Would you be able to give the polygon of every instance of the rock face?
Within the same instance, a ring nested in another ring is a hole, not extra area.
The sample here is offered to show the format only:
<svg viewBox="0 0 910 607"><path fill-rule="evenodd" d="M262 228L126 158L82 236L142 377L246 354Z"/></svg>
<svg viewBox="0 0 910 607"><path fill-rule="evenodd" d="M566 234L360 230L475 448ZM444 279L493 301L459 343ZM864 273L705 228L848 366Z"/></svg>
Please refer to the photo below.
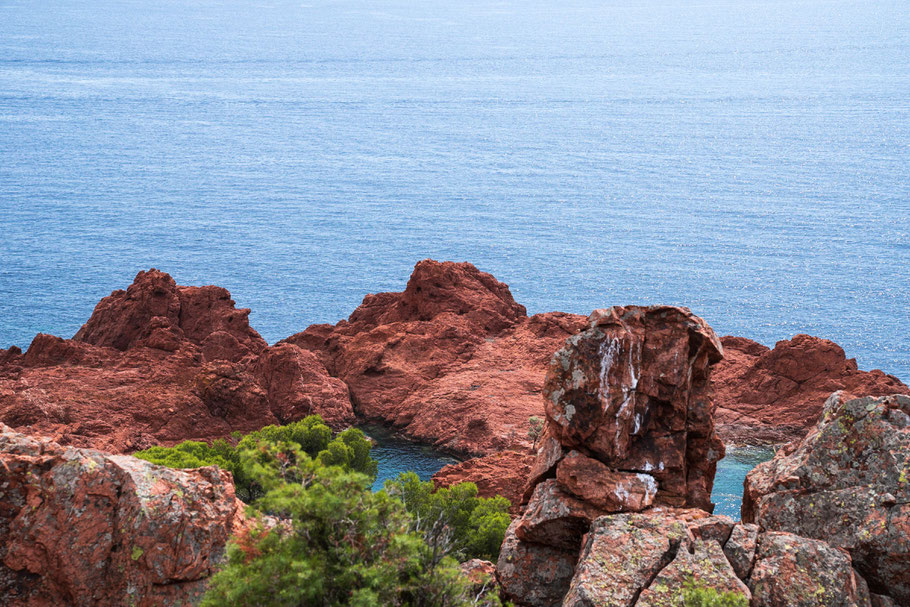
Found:
<svg viewBox="0 0 910 607"><path fill-rule="evenodd" d="M427 260L417 263L404 292L368 295L347 321L332 325L315 325L285 341L316 352L332 375L347 382L358 415L391 424L410 436L448 450L471 455L484 455L510 448L530 447L528 418L542 415L540 392L547 361L564 340L582 327L583 317L556 312L528 317L524 307L515 302L507 286L469 264Z"/></svg>
<svg viewBox="0 0 910 607"><path fill-rule="evenodd" d="M265 425L291 421L318 412L337 428L355 420L346 384L330 375L315 355L291 345L269 346L247 323L248 310L236 310L227 291L217 287L181 287L168 275L154 270L139 273L127 291L116 291L99 303L92 316L71 341L39 333L24 354L11 349L0 356L0 420L10 426L54 437L58 443L99 448L114 452L126 452L156 444L171 444L188 439L206 440L258 429Z"/></svg>
<svg viewBox="0 0 910 607"><path fill-rule="evenodd" d="M243 504L236 499L230 474L213 467L184 471L168 469L126 456L112 455L93 450L70 448L18 434L0 423L0 538L0 604L33 607L68 605L76 607L102 605L136 607L190 604L203 594L205 581L221 558L230 534L243 525Z"/></svg>
<svg viewBox="0 0 910 607"><path fill-rule="evenodd" d="M463 482L473 482L478 488L478 495L485 497L503 496L510 501L512 514L518 513L534 457L531 453L519 451L503 451L453 464L447 465L434 475L432 479L436 487L446 487Z"/></svg>
<svg viewBox="0 0 910 607"><path fill-rule="evenodd" d="M590 500L596 492L605 506L613 500L612 511L640 510L653 503L711 509L710 496L717 461L724 456L724 447L714 431L709 384L710 367L722 357L721 345L708 325L686 309L666 306L629 307L595 311L589 318L588 328L567 341L565 347L554 354L544 385L547 422L544 440L534 467L532 481L554 475L569 489ZM615 489L595 486L599 482L608 484ZM608 480L607 470L616 477Z"/></svg>
<svg viewBox="0 0 910 607"><path fill-rule="evenodd" d="M787 532L821 540L850 552L854 566L866 580L873 593L891 596L899 604L910 604L910 396L899 396L853 398L839 391L825 402L820 423L806 438L779 452L773 459L758 466L746 477L742 515L744 521L757 523L764 530Z"/></svg>
<svg viewBox="0 0 910 607"><path fill-rule="evenodd" d="M712 373L714 387L718 430L725 442L752 443L784 443L803 437L818 421L822 404L831 393L840 390L855 394L882 396L898 393L910 394L910 389L896 378L877 370L867 372L858 370L855 359L847 359L843 349L832 341L806 335L798 335L790 340L779 341L772 350L747 338L729 336L721 338L725 355L724 360L718 363Z"/></svg>

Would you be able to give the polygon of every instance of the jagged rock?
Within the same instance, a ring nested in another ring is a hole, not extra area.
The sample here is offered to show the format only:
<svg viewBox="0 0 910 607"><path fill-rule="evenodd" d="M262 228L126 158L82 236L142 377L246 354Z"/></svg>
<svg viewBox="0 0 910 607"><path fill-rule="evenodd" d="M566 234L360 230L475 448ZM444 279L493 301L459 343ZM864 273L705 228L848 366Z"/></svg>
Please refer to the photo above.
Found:
<svg viewBox="0 0 910 607"><path fill-rule="evenodd" d="M770 532L761 534L755 563L749 579L749 586L753 595L752 607L812 607L820 605L827 607L870 607L869 593L865 580L852 569L850 556L844 551L836 549L824 542L786 533Z"/></svg>
<svg viewBox="0 0 910 607"><path fill-rule="evenodd" d="M720 544L713 540L704 541L696 539L690 546L680 545L675 557L653 580L641 593L639 598L635 603L635 607L685 607L683 590L687 583L692 582L700 586L714 589L722 593L731 593L740 595L747 600L751 600L751 593L748 588L738 577L725 556Z"/></svg>
<svg viewBox="0 0 910 607"><path fill-rule="evenodd" d="M581 546L582 537L587 531L592 521L606 513L594 505L576 498L564 490L557 481L551 479L541 483L535 488L534 493L515 529L516 535L521 539L527 541L577 552Z"/></svg>
<svg viewBox="0 0 910 607"><path fill-rule="evenodd" d="M843 390L849 393L871 396L883 396L898 393L910 394L910 389L896 378L879 370L859 371L855 359L847 359L843 349L834 342L806 335L797 335L790 340L779 341L772 350L747 338L728 336L722 338L725 356L712 372L717 410L715 415L718 431L726 443L784 443L804 437L818 420L823 402L834 391Z"/></svg>
<svg viewBox="0 0 910 607"><path fill-rule="evenodd" d="M519 539L515 532L518 522L513 522L507 530L496 567L497 575L503 597L518 604L533 607L557 607L561 605L572 578L578 551L567 551L552 547L526 542Z"/></svg>
<svg viewBox="0 0 910 607"><path fill-rule="evenodd" d="M668 564L672 562L680 549L686 550L693 540L685 524L679 521L643 514L630 513L605 516L594 521L580 554L571 586L562 603L563 607L588 607L592 605L616 607L633 607L642 592Z"/></svg>
<svg viewBox="0 0 910 607"><path fill-rule="evenodd" d="M695 538L705 541L715 541L722 546L728 541L736 524L730 517L719 515L714 515L698 519L689 523L689 528Z"/></svg>
<svg viewBox="0 0 910 607"><path fill-rule="evenodd" d="M747 524L738 523L732 529L728 539L723 546L724 553L739 578L744 580L749 577L754 563L758 534L758 526L753 524Z"/></svg>
<svg viewBox="0 0 910 607"><path fill-rule="evenodd" d="M435 488L446 487L463 482L474 482L478 489L478 495L482 497L492 497L501 495L510 501L512 514L518 514L530 469L535 457L528 452L510 451L503 451L453 464L446 465L432 477Z"/></svg>
<svg viewBox="0 0 910 607"><path fill-rule="evenodd" d="M0 424L0 538L0 604L36 606L68 605L74 607L103 605L149 607L193 603L203 594L205 581L222 557L229 535L243 524L243 504L236 499L230 474L211 466L188 471L167 469L127 456L110 455L94 450L68 448L13 432L9 427Z"/></svg>
<svg viewBox="0 0 910 607"><path fill-rule="evenodd" d="M556 471L556 478L560 485L586 502L606 512L640 511L651 505L657 492L657 484L652 476L642 473L619 472L611 469L601 462L573 450L559 462Z"/></svg>
<svg viewBox="0 0 910 607"><path fill-rule="evenodd" d="M348 319L334 326L316 325L284 340L317 353L332 375L347 382L359 415L394 425L413 438L467 455L485 455L510 448L525 449L531 445L528 418L543 414L540 393L544 371L552 352L583 325L582 316L554 313L526 317L525 308L515 302L506 285L469 264L425 260L417 263L404 292L368 295Z"/></svg>
<svg viewBox="0 0 910 607"><path fill-rule="evenodd" d="M780 451L773 459L758 466L747 476L742 512L744 521L757 523L762 529L787 532L821 540L851 553L854 567L863 575L873 592L890 596L900 603L910 603L910 396L901 396L853 398L839 391L826 400L819 425L800 442Z"/></svg>
<svg viewBox="0 0 910 607"><path fill-rule="evenodd" d="M139 273L126 291L118 290L100 301L89 320L76 334L72 340L125 351L143 339L155 339L155 332L174 330L196 345L201 345L214 334L222 334L220 338L209 343L210 360L225 358L236 362L246 355L260 352L268 344L248 324L249 309L236 309L228 291L216 286L194 287L178 286L172 277L155 269ZM233 339L230 350L215 346L215 341L222 343L228 337Z"/></svg>
<svg viewBox="0 0 910 607"><path fill-rule="evenodd" d="M287 344L269 349L247 322L248 310L236 310L227 291L216 287L181 287L167 274L154 270L140 273L127 291L117 291L99 303L91 318L71 341L39 333L24 354L10 348L0 361L0 421L33 434L51 436L61 444L100 448L114 452L128 452L157 444L171 444L189 439L204 440L226 437L235 431L248 432L270 424L292 421L311 413L321 413L336 429L350 424L355 416L345 384L330 375L312 353Z"/></svg>
<svg viewBox="0 0 910 607"><path fill-rule="evenodd" d="M567 340L565 347L554 355L543 387L547 416L546 443L542 446L533 472L539 479L551 474L552 462L560 457L553 440L564 449L581 449L613 470L651 475L657 482L656 503L711 509L710 494L717 462L725 451L714 430L708 379L711 366L722 357L722 349L711 327L686 309L666 306L638 307L630 306L592 312L587 329ZM651 503L645 498L640 507Z"/></svg>

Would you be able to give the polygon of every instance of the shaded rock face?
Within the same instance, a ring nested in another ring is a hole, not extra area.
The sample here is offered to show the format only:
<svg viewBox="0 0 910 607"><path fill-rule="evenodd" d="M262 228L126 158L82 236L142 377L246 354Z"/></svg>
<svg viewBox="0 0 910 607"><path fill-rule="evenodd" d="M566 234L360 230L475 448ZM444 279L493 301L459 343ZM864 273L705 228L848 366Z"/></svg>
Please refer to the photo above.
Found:
<svg viewBox="0 0 910 607"><path fill-rule="evenodd" d="M583 326L582 316L554 313L527 316L524 307L515 302L506 285L469 264L424 260L417 264L404 292L368 295L347 321L332 325L316 325L284 340L317 353L332 375L347 382L358 414L366 418L392 424L410 436L460 454L485 455L512 447L522 449L530 446L528 418L543 415L540 392L547 361L564 340Z"/></svg>
<svg viewBox="0 0 910 607"><path fill-rule="evenodd" d="M236 499L230 474L213 467L184 471L160 467L126 456L110 455L94 450L69 448L18 434L0 423L0 478L4 482L0 497L0 589L0 604L40 607L53 605L90 606L150 606L191 604L203 594L205 581L222 557L230 534L243 525L243 504Z"/></svg>
<svg viewBox="0 0 910 607"><path fill-rule="evenodd" d="M510 501L512 514L518 514L528 477L535 456L531 453L519 451L503 451L453 464L446 465L431 478L436 488L445 487L464 482L473 482L478 488L478 495L482 497L493 497L501 495Z"/></svg>
<svg viewBox="0 0 910 607"><path fill-rule="evenodd" d="M24 354L10 349L0 359L0 421L13 427L53 437L58 443L99 448L114 452L127 452L157 444L171 444L188 439L207 440L228 436L234 431L248 432L270 424L292 421L317 412L338 429L355 420L346 384L331 376L315 355L290 344L269 347L247 322L248 310L236 310L226 290L215 287L178 287L169 275L153 270L137 274L136 282L125 291L117 291L99 303L92 316L71 341L39 333Z"/></svg>
<svg viewBox="0 0 910 607"><path fill-rule="evenodd" d="M798 335L789 340L779 341L772 350L747 338L727 336L721 339L725 355L724 360L717 364L712 373L714 388L718 431L726 442L751 443L783 443L803 437L818 421L824 401L832 392L843 390L849 393L871 396L883 396L897 393L910 394L910 389L895 377L876 370L867 372L858 370L855 359L847 359L843 349L834 342L806 335Z"/></svg>
<svg viewBox="0 0 910 607"><path fill-rule="evenodd" d="M640 307L629 306L595 311L589 318L588 328L566 341L566 345L553 356L544 385L547 422L546 434L532 474L532 484L552 474L589 496L592 491L619 503L609 508L614 511L640 510L653 502L676 506L695 506L711 510L710 495L717 461L724 456L724 447L714 431L709 382L710 367L722 357L722 348L710 326L686 309L664 306ZM629 478L624 489L604 476L606 469ZM603 488L593 487L598 480L616 486L612 496ZM569 484L570 468L577 468L576 480ZM580 452L563 460L569 449Z"/></svg>
<svg viewBox="0 0 910 607"><path fill-rule="evenodd" d="M838 391L825 402L820 423L806 438L783 449L771 460L756 467L746 478L742 515L744 521L755 522L764 530L787 532L821 540L850 552L854 566L866 580L874 593L891 596L899 604L910 604L910 396L900 396L854 398Z"/></svg>

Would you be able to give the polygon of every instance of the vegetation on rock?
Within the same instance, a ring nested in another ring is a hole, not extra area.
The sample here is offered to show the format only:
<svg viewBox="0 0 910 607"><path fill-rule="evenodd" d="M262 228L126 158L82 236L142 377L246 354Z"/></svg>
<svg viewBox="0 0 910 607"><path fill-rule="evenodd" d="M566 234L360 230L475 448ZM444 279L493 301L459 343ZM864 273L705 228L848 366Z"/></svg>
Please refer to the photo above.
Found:
<svg viewBox="0 0 910 607"><path fill-rule="evenodd" d="M215 464L231 471L237 480L238 494L251 504L250 513L261 521L233 539L223 566L211 579L203 606L214 607L225 605L304 606L501 607L496 592L477 592L475 583L459 571L458 560L495 557L509 521L509 502L504 498L478 498L475 484L464 483L434 492L432 482L423 482L413 473L402 474L379 492L369 490L376 474L376 461L370 457L370 441L357 429L348 429L335 436L317 415L286 426L270 426L240 438L235 447L222 440L210 444L186 442L170 448L156 447L137 453L137 457L176 468Z"/></svg>

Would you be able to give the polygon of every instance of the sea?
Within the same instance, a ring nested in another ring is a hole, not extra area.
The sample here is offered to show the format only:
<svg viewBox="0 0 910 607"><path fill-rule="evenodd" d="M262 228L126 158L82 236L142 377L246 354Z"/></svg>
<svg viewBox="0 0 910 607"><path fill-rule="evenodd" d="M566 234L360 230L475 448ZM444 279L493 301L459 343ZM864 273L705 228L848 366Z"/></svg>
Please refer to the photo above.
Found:
<svg viewBox="0 0 910 607"><path fill-rule="evenodd" d="M351 313L366 293L403 289L414 263L425 258L471 262L505 282L531 313L558 310L581 313L616 304L677 304L690 307L719 333L747 336L770 346L801 332L833 339L864 369L880 368L910 383L910 13L906 0L483 0L41 0L0 0L0 347L27 346L37 331L71 337L102 297L129 284L139 270L155 267L171 273L180 284L216 284L228 288L239 306L252 308L251 323L270 343L319 322L335 322Z"/></svg>

